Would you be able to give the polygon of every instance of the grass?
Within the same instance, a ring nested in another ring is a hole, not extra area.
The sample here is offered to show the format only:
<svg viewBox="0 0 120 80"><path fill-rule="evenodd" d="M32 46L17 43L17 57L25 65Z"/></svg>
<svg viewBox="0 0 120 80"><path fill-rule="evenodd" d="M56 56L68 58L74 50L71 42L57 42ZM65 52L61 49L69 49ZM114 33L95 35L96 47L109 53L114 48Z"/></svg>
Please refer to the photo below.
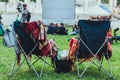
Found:
<svg viewBox="0 0 120 80"><path fill-rule="evenodd" d="M14 61L16 56L14 51L13 48L8 48L4 46L3 47L2 38L0 38L0 79L3 80L78 80L77 75L77 71L75 68L72 72L68 73L55 73L54 69L51 67L47 65L45 65L44 72L43 71L43 76L40 78L37 77L33 71L34 70L29 70L29 69L26 63L24 63L18 72L13 76L9 76L11 69L11 67ZM120 50L119 52L120 48L120 42L116 43L113 43L112 48L113 48L112 59L111 57L110 61L112 68L113 76L115 80L119 80L120 78L119 69L120 71L120 54L119 56ZM82 78L82 80L104 80L108 77L103 73L105 72L101 71L99 72L95 66L91 64ZM49 40L50 38L54 38L57 46L59 50L68 50L69 43L68 39L72 38L74 36L58 35L48 35ZM42 64L42 63L43 62L39 61L34 65L38 72L40 73L41 68ZM84 67L85 69L85 65L89 63L87 62L85 63L82 64L84 65L79 66L82 71ZM106 60L104 60L104 63L105 69L109 70L108 69L108 68ZM35 58L37 57L33 56L32 60L33 62ZM50 62L50 60L48 57L47 61ZM23 60L23 56L21 61L22 62Z"/></svg>

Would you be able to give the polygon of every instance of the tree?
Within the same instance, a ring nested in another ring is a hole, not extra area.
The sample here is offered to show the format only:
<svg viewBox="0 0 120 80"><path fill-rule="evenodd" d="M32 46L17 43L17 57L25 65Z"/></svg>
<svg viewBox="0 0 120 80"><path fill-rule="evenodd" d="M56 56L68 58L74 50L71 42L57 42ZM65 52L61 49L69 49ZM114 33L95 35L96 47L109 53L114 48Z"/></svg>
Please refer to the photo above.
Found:
<svg viewBox="0 0 120 80"><path fill-rule="evenodd" d="M24 2L24 0L20 0L18 1Z"/></svg>
<svg viewBox="0 0 120 80"><path fill-rule="evenodd" d="M103 4L104 3L109 3L109 0L101 0Z"/></svg>
<svg viewBox="0 0 120 80"><path fill-rule="evenodd" d="M100 0L104 3L109 3L109 0ZM117 0L117 5L120 5L120 0Z"/></svg>
<svg viewBox="0 0 120 80"><path fill-rule="evenodd" d="M117 5L120 5L120 0L118 0Z"/></svg>
<svg viewBox="0 0 120 80"><path fill-rule="evenodd" d="M0 2L8 2L8 0L0 0Z"/></svg>
<svg viewBox="0 0 120 80"><path fill-rule="evenodd" d="M36 0L29 0L32 2L36 2Z"/></svg>

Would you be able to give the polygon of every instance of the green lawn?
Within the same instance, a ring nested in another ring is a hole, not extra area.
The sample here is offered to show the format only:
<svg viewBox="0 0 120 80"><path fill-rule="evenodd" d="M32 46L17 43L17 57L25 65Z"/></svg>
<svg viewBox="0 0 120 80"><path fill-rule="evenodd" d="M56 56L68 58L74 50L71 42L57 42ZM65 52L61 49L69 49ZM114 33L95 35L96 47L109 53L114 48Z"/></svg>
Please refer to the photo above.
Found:
<svg viewBox="0 0 120 80"><path fill-rule="evenodd" d="M78 80L77 75L77 71L75 68L72 72L68 73L55 73L54 69L51 67L47 65L45 65L44 72L43 71L43 76L40 78L39 78L34 74L33 70L29 70L29 69L26 63L24 63L18 72L13 76L9 76L10 70L11 72L11 67L13 63L15 60L15 56L16 56L14 51L13 48L8 48L4 46L3 47L2 38L0 38L0 80ZM113 76L115 80L119 80L120 78L119 69L120 71L120 50L119 52L120 48L120 42L116 43L115 43L112 45L113 49L112 58L110 60L112 68ZM101 72L100 70L100 73L94 65L90 65L90 66L85 74L82 78L82 80L105 80L107 77L102 70ZM50 38L54 38L56 42L57 46L59 49L60 50L68 50L68 46L69 44L68 39L69 39L74 36L57 35L48 35L49 40ZM42 64L42 63L43 62L39 61L34 65L38 72L40 72ZM104 62L103 62L106 69L108 70L107 63L106 65L106 61L104 58ZM81 65L81 69L82 71L84 67L85 68L86 63L85 63ZM37 57L33 56L32 60L33 62L35 58ZM48 62L50 62L50 59L47 59ZM22 58L21 63L23 59L23 55Z"/></svg>

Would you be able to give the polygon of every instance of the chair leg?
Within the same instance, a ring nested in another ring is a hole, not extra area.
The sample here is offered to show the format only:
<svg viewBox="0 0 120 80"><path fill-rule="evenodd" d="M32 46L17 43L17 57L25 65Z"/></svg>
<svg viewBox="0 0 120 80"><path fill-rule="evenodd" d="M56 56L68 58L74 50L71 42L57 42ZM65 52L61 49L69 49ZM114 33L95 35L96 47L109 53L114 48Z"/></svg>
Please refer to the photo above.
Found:
<svg viewBox="0 0 120 80"><path fill-rule="evenodd" d="M80 72L79 65L77 64L76 66L77 68L78 73L78 77L79 79ZM76 56L76 59L77 63L78 63L78 58Z"/></svg>
<svg viewBox="0 0 120 80"><path fill-rule="evenodd" d="M32 68L37 76L38 78L39 76L39 75L36 70L33 66L32 63L31 63L29 58L27 57L30 55L36 47L38 44L39 43L36 44L34 48L33 48L29 54L29 55L26 55L25 51L24 50L19 42L18 40L18 44L21 49L23 53L24 58L25 58L23 62L22 62L16 70L14 70L17 59L17 56L16 59L12 67L10 74L11 76L15 74L20 68L25 61L26 61L27 65L28 65L29 69Z"/></svg>
<svg viewBox="0 0 120 80"><path fill-rule="evenodd" d="M109 60L108 61L109 68L111 72L110 73L106 71L107 70L103 67L102 62L104 61L101 62L97 61L99 64L101 69L103 69L107 76L108 75L110 77L112 77L111 74L112 76L112 72L110 68L111 68Z"/></svg>
<svg viewBox="0 0 120 80"><path fill-rule="evenodd" d="M17 57L12 67L10 74L11 76L15 74L20 68L25 61L25 60L22 62L16 70L14 69L17 61Z"/></svg>
<svg viewBox="0 0 120 80"><path fill-rule="evenodd" d="M46 55L44 59L44 60L41 71L40 76L41 77L42 77L43 71L46 61Z"/></svg>
<svg viewBox="0 0 120 80"><path fill-rule="evenodd" d="M14 63L13 64L11 69L10 76L12 76L14 71L15 66L17 61L17 58L16 58Z"/></svg>
<svg viewBox="0 0 120 80"><path fill-rule="evenodd" d="M78 61L79 61L77 56L78 52L78 49L76 52L75 58L77 63L76 66L78 74L78 78L79 78L80 72Z"/></svg>
<svg viewBox="0 0 120 80"><path fill-rule="evenodd" d="M41 59L43 61L45 60L41 58L43 57L37 57L39 58L35 60L32 64L33 65L39 60ZM55 66L53 66L46 61L45 63L50 66L53 67Z"/></svg>
<svg viewBox="0 0 120 80"><path fill-rule="evenodd" d="M26 61L29 68L29 70L31 66L38 78L39 76L39 75L36 70L33 66L28 57L25 53L23 53Z"/></svg>
<svg viewBox="0 0 120 80"><path fill-rule="evenodd" d="M26 61L29 68L30 70L32 68L37 76L38 78L39 76L39 75L35 68L34 68L32 64L28 58L27 55L24 55L25 59L23 62L22 64L21 62L20 68L21 66L24 62L25 61ZM23 54L24 54L24 53L23 52ZM30 67L31 67L31 68L30 69Z"/></svg>
<svg viewBox="0 0 120 80"><path fill-rule="evenodd" d="M110 63L110 58L109 60L108 52L107 52L108 64L110 72L110 76L108 76L112 79L113 79L112 74L112 69Z"/></svg>
<svg viewBox="0 0 120 80"><path fill-rule="evenodd" d="M89 62L89 63L86 67L82 72L80 76L78 77L81 78L85 72L88 68L89 66L92 62L93 61Z"/></svg>
<svg viewBox="0 0 120 80"><path fill-rule="evenodd" d="M30 66L28 61L27 56L24 50L19 42L20 41L17 41L19 46L20 47L22 51L24 56L29 68L30 70Z"/></svg>
<svg viewBox="0 0 120 80"><path fill-rule="evenodd" d="M30 70L31 66L37 76L38 78L39 76L36 70L33 66L28 57L25 53L24 50L23 50L23 54L25 59L22 64L20 66L24 63L24 61L26 61L29 68ZM21 46L21 49L23 49L23 48Z"/></svg>
<svg viewBox="0 0 120 80"><path fill-rule="evenodd" d="M33 65L38 61L40 61L38 60L42 57L38 57L32 64Z"/></svg>
<svg viewBox="0 0 120 80"><path fill-rule="evenodd" d="M97 70L101 71L102 66L101 65L102 65L103 61L103 56L100 64L102 64L98 67L100 68Z"/></svg>
<svg viewBox="0 0 120 80"><path fill-rule="evenodd" d="M39 76L39 75L36 70L33 66L28 57L30 55L36 47L38 44L38 42L30 52L28 55L28 56L26 54L20 43L18 41L18 43L20 47L23 52L24 57L26 61L29 68L29 70L31 66L38 78Z"/></svg>
<svg viewBox="0 0 120 80"><path fill-rule="evenodd" d="M99 61L96 56L98 53L102 48L105 44L106 42L107 44L108 39L104 42L94 56L93 52L88 48L88 47L82 39L81 40L82 42L90 52L93 56L93 59L90 61L93 61L95 59L99 64L102 69L103 67L103 69L108 76L111 77L111 74L107 72L105 68L103 66ZM109 61L109 58L108 53L107 51L108 61ZM109 62L108 62L109 67L111 68ZM111 73L112 73L112 72L111 71Z"/></svg>
<svg viewBox="0 0 120 80"><path fill-rule="evenodd" d="M77 64L77 69L78 73L78 78L81 78L87 69L88 67L92 62L90 62L82 72L80 75L80 71L79 64ZM79 62L77 55L76 58L77 63ZM82 64L84 62L79 63Z"/></svg>
<svg viewBox="0 0 120 80"><path fill-rule="evenodd" d="M99 61L100 65L96 64L93 60L92 63L96 66L97 66L99 71L101 71L103 60L103 56L101 61Z"/></svg>
<svg viewBox="0 0 120 80"><path fill-rule="evenodd" d="M23 54L24 56L29 69L31 69L28 59L28 57L23 51Z"/></svg>

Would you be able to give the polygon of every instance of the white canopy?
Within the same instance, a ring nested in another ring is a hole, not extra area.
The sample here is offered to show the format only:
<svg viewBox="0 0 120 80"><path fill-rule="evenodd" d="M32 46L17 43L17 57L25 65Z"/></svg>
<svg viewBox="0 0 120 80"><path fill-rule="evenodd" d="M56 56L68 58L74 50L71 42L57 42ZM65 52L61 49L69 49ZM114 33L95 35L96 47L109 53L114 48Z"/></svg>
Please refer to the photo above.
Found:
<svg viewBox="0 0 120 80"><path fill-rule="evenodd" d="M89 8L85 13L85 15L92 16L109 16L111 13L107 11L107 8L106 10L104 6L96 6Z"/></svg>
<svg viewBox="0 0 120 80"><path fill-rule="evenodd" d="M80 14L78 18L77 17L78 21L80 19L89 19L91 15L92 16L96 17L99 16L110 16L111 14L111 12L106 6L102 5L96 5L98 6L89 7L89 9L88 10L81 13Z"/></svg>

